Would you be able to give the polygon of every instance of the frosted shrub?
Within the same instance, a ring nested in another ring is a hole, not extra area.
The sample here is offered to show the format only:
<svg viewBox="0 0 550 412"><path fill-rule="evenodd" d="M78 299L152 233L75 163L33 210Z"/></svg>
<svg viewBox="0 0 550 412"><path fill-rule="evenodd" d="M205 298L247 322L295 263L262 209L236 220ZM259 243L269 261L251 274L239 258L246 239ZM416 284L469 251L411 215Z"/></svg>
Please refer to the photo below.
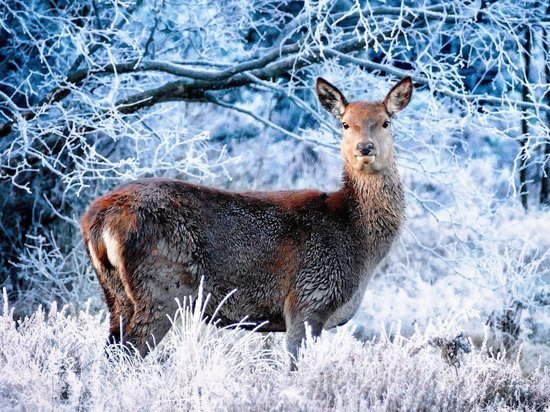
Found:
<svg viewBox="0 0 550 412"><path fill-rule="evenodd" d="M4 289L4 304L3 313L0 319L0 405L7 410L24 408L34 410L50 409L68 403L74 405L79 404L90 389L98 386L91 383L99 379L99 368L101 363L103 336L107 332L102 315L90 315L87 310L80 312L78 316L70 316L65 308L59 310L54 302L48 312L41 308L31 316L21 321L14 321L13 310L9 310Z"/></svg>
<svg viewBox="0 0 550 412"><path fill-rule="evenodd" d="M163 342L144 360L114 347L107 348L109 358L103 353L108 324L103 314L91 315L86 309L73 316L53 305L48 311L41 309L25 320L16 322L4 296L3 314L0 320L0 401L3 410L192 410L427 410L469 410L519 408L541 411L550 401L550 376L547 371L537 370L525 378L517 363L508 363L501 357L489 357L483 347L463 354L461 365L450 366L441 355L441 350L429 342L448 335L449 330L430 328L425 332L416 331L409 339L396 332L393 338L362 343L354 338L351 332L343 328L324 333L318 340L308 339L298 361L298 371L291 373L281 336L277 335L271 344L269 336L237 329L218 328L202 319L202 300L190 305L185 301L173 320L177 326Z"/></svg>
<svg viewBox="0 0 550 412"><path fill-rule="evenodd" d="M31 313L37 302L48 301L54 301L69 304L69 308L74 312L78 312L87 303L80 298L87 296L91 297L87 304L96 309L102 307L101 293L91 269L88 258L80 247L64 252L58 245L54 236L50 234L46 237L41 235L35 236L28 235L26 244L15 265L20 271L20 277L30 280L31 289L18 300L18 309Z"/></svg>

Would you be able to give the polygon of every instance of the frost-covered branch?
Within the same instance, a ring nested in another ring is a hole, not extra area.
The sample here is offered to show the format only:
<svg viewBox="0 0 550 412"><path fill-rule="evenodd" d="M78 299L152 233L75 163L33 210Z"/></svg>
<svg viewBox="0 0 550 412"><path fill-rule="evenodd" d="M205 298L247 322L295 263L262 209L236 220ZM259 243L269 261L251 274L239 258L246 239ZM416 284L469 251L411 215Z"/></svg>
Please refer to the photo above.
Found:
<svg viewBox="0 0 550 412"><path fill-rule="evenodd" d="M347 12L326 15L327 20L323 24L332 25L330 31L336 30L337 35L331 40L321 38L307 37L288 44L274 45L273 49L262 49L260 58L254 56L221 69L210 69L169 60L142 60L143 53L135 53L138 58L126 62L106 60L93 63L87 67L78 69L84 57L79 55L69 71L65 81L47 95L38 106L57 102L67 96L71 90L70 84L80 87L81 83L95 76L131 74L158 72L182 78L148 90L119 99L120 110L125 114L167 101L194 101L206 91L223 90L250 85L249 74L264 80L278 78L329 58L338 57L342 62L357 65L371 71L401 76L411 74L419 84L429 85L432 89L452 97L480 104L513 105L517 107L548 111L550 107L542 102L528 102L489 95L466 93L458 87L461 83L460 78L434 80L430 75L424 76L417 70L405 70L396 66L389 60L379 62L349 55L350 52L372 48L385 50L384 42L389 38L405 35L405 28L414 31L420 39L431 33L422 34L433 24L439 25L441 34L452 35L455 30L451 25L461 24L468 29L476 30L485 17L487 24L503 24L502 16L495 12L494 7L489 10L472 6L452 4L416 8L408 7L381 7L353 8ZM323 14L312 15L313 10L305 10L285 30L292 33L319 20ZM537 25L542 26L549 24L544 19L540 19L537 8L525 21L529 22L537 18ZM14 120L11 119L0 126L0 136L4 136L11 131ZM509 27L516 23L520 17L526 17L522 14L506 16L505 22ZM93 55L101 45L95 44L88 50L88 56ZM22 114L25 120L31 119L34 115L32 110ZM152 41L149 35L146 46ZM158 16L153 24L158 24ZM478 33L473 40L480 38ZM114 29L121 28L120 23ZM471 39L462 39L467 43ZM453 70L448 75L454 76Z"/></svg>
<svg viewBox="0 0 550 412"><path fill-rule="evenodd" d="M548 200L548 167L550 163L548 14L545 2L502 0L497 2L329 1L294 2L230 0L222 2L118 0L71 2L62 8L49 1L0 1L0 189L5 196L0 196L0 283L29 309L42 298L72 301L91 276L80 242L77 220L92 198L125 181L148 176L168 176L238 189L281 189L315 187L329 192L340 183L341 161L338 152L340 125L317 106L313 80L320 75L334 83L352 100L380 100L396 79L410 74L416 86L411 106L392 122L399 163L408 191L408 225L384 273L396 285L428 285L443 294L452 292L440 285L456 279L458 291L472 285L490 295L493 308L503 314L513 300L522 300L533 312L545 273L546 239L531 240L517 193L526 191L532 213ZM531 48L523 41L526 26L532 35ZM526 76L525 55L532 62ZM544 218L532 218L539 226ZM525 185L518 184L521 172Z"/></svg>

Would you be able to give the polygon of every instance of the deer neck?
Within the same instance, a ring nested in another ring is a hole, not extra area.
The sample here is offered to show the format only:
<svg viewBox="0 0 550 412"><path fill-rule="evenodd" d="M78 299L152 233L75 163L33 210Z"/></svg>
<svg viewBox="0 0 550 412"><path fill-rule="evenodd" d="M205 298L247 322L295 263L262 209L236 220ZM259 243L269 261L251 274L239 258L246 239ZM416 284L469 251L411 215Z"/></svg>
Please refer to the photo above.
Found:
<svg viewBox="0 0 550 412"><path fill-rule="evenodd" d="M344 186L342 190L347 191L349 212L353 218L359 220L359 224L355 226L359 242L371 249L379 249L384 254L392 243L404 221L405 202L403 189L400 176L394 163L381 173L367 173L345 166L344 171Z"/></svg>

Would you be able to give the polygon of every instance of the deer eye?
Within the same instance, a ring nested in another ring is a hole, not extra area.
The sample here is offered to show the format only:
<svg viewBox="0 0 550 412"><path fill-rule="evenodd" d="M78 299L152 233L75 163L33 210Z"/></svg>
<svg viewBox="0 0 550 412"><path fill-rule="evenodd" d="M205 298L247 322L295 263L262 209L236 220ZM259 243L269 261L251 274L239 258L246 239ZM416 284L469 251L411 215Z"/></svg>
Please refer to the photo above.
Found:
<svg viewBox="0 0 550 412"><path fill-rule="evenodd" d="M341 123L344 129L348 129L349 128L349 124L345 123L347 122L343 122Z"/></svg>
<svg viewBox="0 0 550 412"><path fill-rule="evenodd" d="M389 126L390 122L387 120L383 122L382 126L383 128L387 128Z"/></svg>

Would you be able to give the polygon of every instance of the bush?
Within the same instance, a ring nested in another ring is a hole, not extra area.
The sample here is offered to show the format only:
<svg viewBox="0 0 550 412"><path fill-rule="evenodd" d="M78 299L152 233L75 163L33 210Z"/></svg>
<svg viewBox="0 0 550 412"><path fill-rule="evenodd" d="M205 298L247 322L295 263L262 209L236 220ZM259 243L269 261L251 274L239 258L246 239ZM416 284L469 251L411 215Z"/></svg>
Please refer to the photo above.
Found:
<svg viewBox="0 0 550 412"><path fill-rule="evenodd" d="M489 356L485 347L468 352L456 349L456 362L449 363L440 348L453 346L456 341L448 328L429 328L406 339L398 331L391 339L385 338L361 343L345 327L324 334L315 341L309 337L298 361L298 371L290 373L281 335L265 335L236 329L218 328L202 319L201 302L192 309L184 302L174 319L176 326L165 340L145 360L113 347L107 348L108 358L104 352L107 324L104 314L92 314L86 308L74 316L53 304L49 310L40 309L23 321L15 321L4 295L4 308L0 323L0 402L5 410L266 410L487 410L518 408L528 410L543 410L550 400L550 377L547 371L536 370L528 376L524 376L517 362L509 363L501 356Z"/></svg>

